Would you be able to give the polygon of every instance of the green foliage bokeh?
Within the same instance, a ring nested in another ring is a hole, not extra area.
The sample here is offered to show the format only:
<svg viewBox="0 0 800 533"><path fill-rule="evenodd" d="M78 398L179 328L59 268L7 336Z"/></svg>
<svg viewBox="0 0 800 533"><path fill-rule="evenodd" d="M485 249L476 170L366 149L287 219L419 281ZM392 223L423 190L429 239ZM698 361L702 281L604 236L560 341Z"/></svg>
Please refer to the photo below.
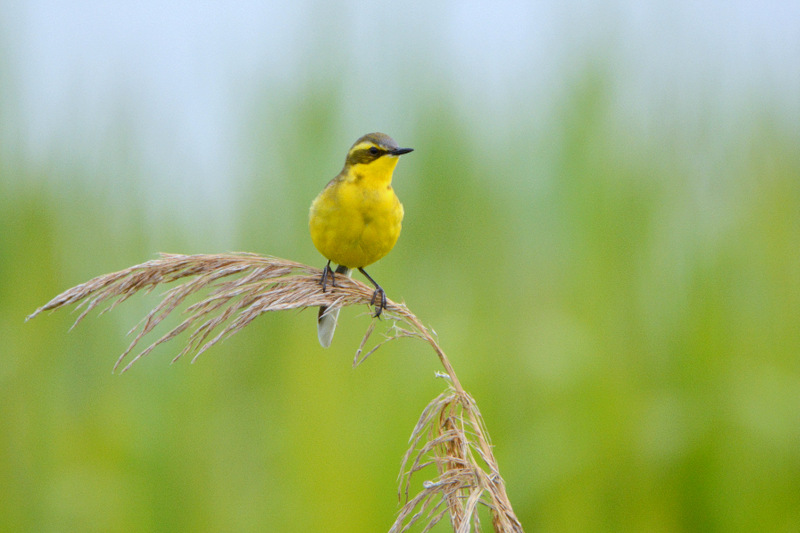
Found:
<svg viewBox="0 0 800 533"><path fill-rule="evenodd" d="M404 230L397 248L371 271L393 299L402 300L437 332L466 389L474 395L486 420L512 503L523 524L532 531L792 531L800 528L800 141L767 106L725 110L724 119L737 127L723 133L712 115L693 128L670 122L641 134L620 118L609 74L589 69L571 85L544 125L533 127L517 116L505 131L484 135L443 90L414 101L396 139L417 149L397 167L396 188L407 209ZM124 335L156 301L157 295L137 296L105 316L93 316L68 333L74 315L61 311L23 324L24 317L61 291L97 275L151 259L158 252L220 252L243 249L323 265L306 234L307 205L337 171L348 145L360 134L340 119L351 96L322 85L277 101L253 102L253 116L242 124L243 138L251 139L252 168L248 178L231 183L236 201L234 233L223 249L205 248L202 239L165 215L154 232L133 167L124 201L80 178L67 187L49 175L85 172L54 158L40 161L5 154L0 173L0 529L24 531L378 531L388 529L397 510L396 475L418 414L444 385L433 377L437 361L420 343L391 343L354 371L349 363L369 321L355 310L344 310L333 348L324 352L316 343L314 312L264 316L248 329L203 355L196 364L167 364L180 346L164 345L121 377L108 373L127 342ZM109 168L123 165L109 149Z"/></svg>

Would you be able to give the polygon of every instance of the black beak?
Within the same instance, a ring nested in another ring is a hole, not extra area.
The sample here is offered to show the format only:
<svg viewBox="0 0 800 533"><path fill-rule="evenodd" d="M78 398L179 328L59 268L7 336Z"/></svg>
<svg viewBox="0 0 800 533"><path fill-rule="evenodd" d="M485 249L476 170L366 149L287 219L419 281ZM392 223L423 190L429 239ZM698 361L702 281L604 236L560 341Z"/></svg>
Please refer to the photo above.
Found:
<svg viewBox="0 0 800 533"><path fill-rule="evenodd" d="M398 149L391 150L389 153L396 156L402 155L413 151L413 148L396 148Z"/></svg>

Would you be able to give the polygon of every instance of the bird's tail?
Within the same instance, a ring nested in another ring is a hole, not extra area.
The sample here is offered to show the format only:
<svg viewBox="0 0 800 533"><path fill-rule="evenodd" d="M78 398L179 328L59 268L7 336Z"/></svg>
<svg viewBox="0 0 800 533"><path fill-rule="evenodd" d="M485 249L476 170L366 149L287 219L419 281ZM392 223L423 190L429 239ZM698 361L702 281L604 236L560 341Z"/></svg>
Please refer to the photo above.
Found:
<svg viewBox="0 0 800 533"><path fill-rule="evenodd" d="M325 348L330 347L336 326L340 308L330 308L326 306L321 306L318 315L318 338L321 345ZM343 274L349 278L352 274L352 270L339 264L332 278L332 286L335 282L335 275Z"/></svg>

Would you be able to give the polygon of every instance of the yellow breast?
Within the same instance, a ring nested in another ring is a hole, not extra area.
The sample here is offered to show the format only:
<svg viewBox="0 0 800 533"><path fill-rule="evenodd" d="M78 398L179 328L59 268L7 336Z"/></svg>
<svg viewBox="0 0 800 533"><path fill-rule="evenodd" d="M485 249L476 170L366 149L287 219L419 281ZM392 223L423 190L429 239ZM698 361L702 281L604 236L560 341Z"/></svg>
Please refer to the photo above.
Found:
<svg viewBox="0 0 800 533"><path fill-rule="evenodd" d="M335 263L351 268L363 268L381 259L393 248L400 234L404 210L390 184L393 165L388 169L388 181L375 179L374 173L364 173L353 167L347 175L341 175L331 182L315 199L310 210L310 231L313 243L321 254Z"/></svg>

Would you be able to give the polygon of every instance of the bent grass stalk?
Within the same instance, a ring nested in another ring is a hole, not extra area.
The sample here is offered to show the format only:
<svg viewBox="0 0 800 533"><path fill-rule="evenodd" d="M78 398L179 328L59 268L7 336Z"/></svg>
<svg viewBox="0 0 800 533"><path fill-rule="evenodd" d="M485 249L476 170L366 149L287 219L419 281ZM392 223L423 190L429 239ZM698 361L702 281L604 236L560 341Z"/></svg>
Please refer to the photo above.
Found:
<svg viewBox="0 0 800 533"><path fill-rule="evenodd" d="M100 276L63 292L28 316L27 321L43 312L74 304L81 311L72 328L101 304L108 304L101 313L107 312L139 291L150 292L159 285L178 282L129 334L135 333L133 340L114 365L114 370L124 372L159 345L186 331L190 333L185 346L173 361L192 353L192 361L215 344L241 330L263 313L320 306L337 307L370 304L374 289L352 278L338 277L336 290L322 292L320 285L321 270L288 260L245 253L196 255L162 254L160 258L113 273ZM434 350L444 370L436 374L449 382L447 389L426 406L412 432L399 476L398 497L403 504L390 532L404 532L419 522L423 531L428 531L448 513L454 532L480 531L478 508L481 504L489 509L495 532L521 532L522 528L512 509L481 414L474 400L463 388L450 362L434 336L405 305L388 300L383 316L394 321L384 339L364 354L365 348L377 322L373 318L355 355L353 365L357 366L386 342L407 337L420 339ZM190 297L201 294L203 299L185 308L183 322L131 357L143 338ZM436 477L422 482L422 490L411 496L412 478L432 474L435 468Z"/></svg>

